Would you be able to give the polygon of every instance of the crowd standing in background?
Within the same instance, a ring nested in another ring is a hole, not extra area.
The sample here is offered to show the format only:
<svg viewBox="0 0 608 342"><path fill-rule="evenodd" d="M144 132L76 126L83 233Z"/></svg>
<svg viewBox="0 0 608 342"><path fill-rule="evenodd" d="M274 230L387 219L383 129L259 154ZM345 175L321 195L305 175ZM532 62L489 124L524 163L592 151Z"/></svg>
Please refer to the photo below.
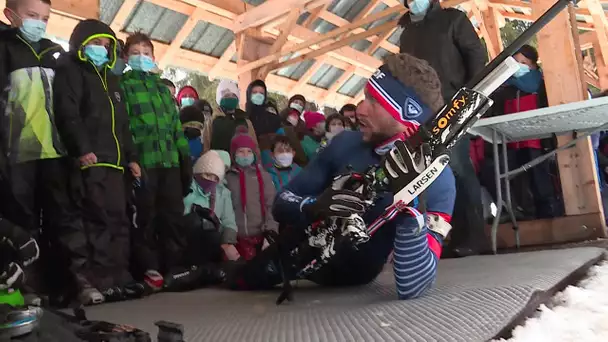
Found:
<svg viewBox="0 0 608 342"><path fill-rule="evenodd" d="M60 305L74 299L86 305L137 298L163 290L178 291L231 282L228 265L254 260L244 278L250 289L276 285L281 277L272 261L278 247L271 248L274 238L298 227L326 217L362 214L365 225L382 216L394 195L388 190L370 213L364 213L361 195L329 186L349 165L360 171L378 162L396 140L407 139L485 65L486 53L467 15L455 9L443 9L436 0L407 0L409 12L402 17L401 54L388 56L381 70L386 78L375 78L365 86L365 101L344 105L338 113L328 115L307 109L307 99L299 93L290 98L286 108L279 108L269 97L266 83L257 79L247 86L244 111L239 106L241 93L236 82L222 79L216 90L217 111L190 86L177 87L169 80L161 78L155 59L153 41L143 33L133 33L122 43L108 25L93 19L80 21L70 36L69 53L43 36L51 9L50 0L7 0L5 14L12 25L0 27L0 122L0 186L2 198L0 228L23 228L26 237L17 247L23 253L43 259L28 271L25 291L48 294ZM424 197L426 212L408 216L391 210L387 225L358 251L345 254L342 263L324 268L309 278L321 285L355 285L373 281L394 249L399 298L416 298L432 285L444 241L453 223L454 229L445 255L461 257L476 254L485 249L481 183L496 197L491 149L466 137L453 148L450 166L430 188ZM495 105L488 115L504 115L547 106L543 76L535 48L526 45L514 55L521 69L494 94ZM543 164L530 171L529 190L515 195L518 218L560 216L555 165ZM508 154L512 169L541 155L553 145L553 141L532 140L509 145ZM382 106L384 96L415 101L424 109L405 118ZM596 144L602 179L608 172L606 140L603 136ZM0 262L0 286L20 270L19 264Z"/></svg>

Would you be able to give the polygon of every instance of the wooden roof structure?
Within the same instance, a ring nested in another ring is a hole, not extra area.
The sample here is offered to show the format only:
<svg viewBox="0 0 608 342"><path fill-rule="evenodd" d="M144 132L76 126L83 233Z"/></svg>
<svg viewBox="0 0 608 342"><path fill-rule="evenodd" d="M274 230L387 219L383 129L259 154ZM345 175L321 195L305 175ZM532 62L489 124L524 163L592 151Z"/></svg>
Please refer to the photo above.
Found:
<svg viewBox="0 0 608 342"><path fill-rule="evenodd" d="M161 67L174 66L202 72L212 78L230 78L245 84L248 79L265 78L270 89L288 95L301 93L314 102L340 108L344 103L355 103L361 99L364 82L379 65L384 54L399 52L399 35L398 20L407 10L399 0L87 0L53 0L53 13L48 26L48 34L66 40L77 22L83 18L99 18L109 24L123 40L130 31L142 30L155 38L156 56ZM506 19L530 21L534 19L531 2L518 0L447 0L442 2L443 7L456 7L467 12L487 46L491 58L502 50L499 28L504 25ZM603 4L608 8L608 0L583 0L576 7L576 18L579 29L587 31L579 36L582 49L596 47L601 50L602 62L608 66L608 22ZM600 81L601 73L591 58L586 63L585 80L599 88L608 87L608 82Z"/></svg>

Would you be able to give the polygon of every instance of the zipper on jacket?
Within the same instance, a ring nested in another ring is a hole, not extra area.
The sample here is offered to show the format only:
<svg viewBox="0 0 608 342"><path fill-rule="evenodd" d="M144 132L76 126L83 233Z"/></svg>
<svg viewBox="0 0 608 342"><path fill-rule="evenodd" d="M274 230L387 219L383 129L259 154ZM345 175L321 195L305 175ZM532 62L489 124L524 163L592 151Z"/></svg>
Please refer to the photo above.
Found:
<svg viewBox="0 0 608 342"><path fill-rule="evenodd" d="M54 49L55 49L55 47L51 47L44 50L38 54L32 46L24 39L18 34L17 33L17 38L23 42L31 51L38 60L40 63L42 58L47 52L48 52ZM9 118L9 130L8 141L7 156L11 156L12 142L13 119L13 117L12 112Z"/></svg>
<svg viewBox="0 0 608 342"><path fill-rule="evenodd" d="M110 104L111 110L111 124L112 128L111 129L113 137L115 141L117 152L117 160L116 165L111 166L121 170L125 170L120 166L121 156L121 151L118 139L116 135L115 128L115 108L111 99L110 95L108 91L107 80L107 67L104 67L104 77L102 77L97 68L93 65L96 72L99 77L106 92L106 95ZM100 163L99 166L108 166L112 164L110 164Z"/></svg>

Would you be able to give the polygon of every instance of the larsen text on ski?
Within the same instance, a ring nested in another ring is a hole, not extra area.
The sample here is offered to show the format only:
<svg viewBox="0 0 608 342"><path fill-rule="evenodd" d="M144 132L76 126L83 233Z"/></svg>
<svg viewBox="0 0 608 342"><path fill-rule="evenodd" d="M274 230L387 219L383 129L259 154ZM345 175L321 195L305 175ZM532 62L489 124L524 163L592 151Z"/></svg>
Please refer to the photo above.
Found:
<svg viewBox="0 0 608 342"><path fill-rule="evenodd" d="M436 167L431 167L426 170L427 172L415 183L411 189L408 189L408 192L412 195L419 193L419 189L424 188L426 184L430 181L435 179L435 175L439 173L439 169Z"/></svg>

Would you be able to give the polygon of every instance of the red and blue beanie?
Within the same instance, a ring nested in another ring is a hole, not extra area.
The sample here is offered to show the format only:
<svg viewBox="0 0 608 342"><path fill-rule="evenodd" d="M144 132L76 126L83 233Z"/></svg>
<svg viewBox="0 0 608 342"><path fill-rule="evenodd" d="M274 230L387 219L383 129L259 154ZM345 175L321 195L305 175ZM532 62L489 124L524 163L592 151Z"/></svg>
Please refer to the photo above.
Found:
<svg viewBox="0 0 608 342"><path fill-rule="evenodd" d="M406 86L393 76L386 65L382 65L370 78L366 86L367 91L383 108L387 110L396 121L408 127L416 129L430 119L434 117L435 113L424 103L420 99L413 88Z"/></svg>

